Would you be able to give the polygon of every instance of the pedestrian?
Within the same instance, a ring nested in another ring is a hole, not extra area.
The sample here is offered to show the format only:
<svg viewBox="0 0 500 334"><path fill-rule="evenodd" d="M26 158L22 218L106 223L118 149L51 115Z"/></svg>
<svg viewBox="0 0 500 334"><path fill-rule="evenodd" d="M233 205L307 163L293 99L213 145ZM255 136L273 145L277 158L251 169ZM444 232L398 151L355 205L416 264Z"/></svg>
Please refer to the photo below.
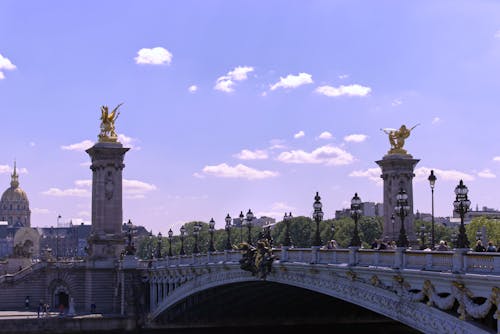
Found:
<svg viewBox="0 0 500 334"><path fill-rule="evenodd" d="M448 251L449 249L444 240L440 240L439 245L436 250L439 251Z"/></svg>
<svg viewBox="0 0 500 334"><path fill-rule="evenodd" d="M494 245L492 241L489 241L488 244L487 250L485 251L490 252L496 252L497 250L496 246Z"/></svg>
<svg viewBox="0 0 500 334"><path fill-rule="evenodd" d="M40 318L40 313L44 312L43 311L43 303L41 299L38 305L37 312L37 318Z"/></svg>
<svg viewBox="0 0 500 334"><path fill-rule="evenodd" d="M486 250L486 248L482 245L482 241L481 240L477 240L475 249L473 250L476 252L485 252Z"/></svg>

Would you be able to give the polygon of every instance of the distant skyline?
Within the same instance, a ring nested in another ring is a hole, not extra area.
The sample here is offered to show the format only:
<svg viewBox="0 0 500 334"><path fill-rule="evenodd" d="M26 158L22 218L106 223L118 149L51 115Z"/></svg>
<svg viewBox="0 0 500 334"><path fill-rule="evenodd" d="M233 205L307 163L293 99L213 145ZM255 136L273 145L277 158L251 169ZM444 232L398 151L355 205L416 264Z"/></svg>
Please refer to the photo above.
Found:
<svg viewBox="0 0 500 334"><path fill-rule="evenodd" d="M452 216L454 189L461 178L468 187L472 207L500 208L498 197L500 165L500 102L500 3L493 1L271 1L179 1L35 2L7 0L0 2L0 110L3 126L0 135L0 191L9 187L13 161L17 161L20 185L29 195L33 226L56 226L59 214L61 222L90 222L91 160L84 150L97 141L101 105L115 106L123 102L116 125L122 144L132 149L125 155L123 217L156 232L166 233L171 226L177 235L181 224L195 220L208 221L213 217L220 229L228 212L233 218L250 208L258 216L269 216L281 220L285 212L310 217L316 190L321 196L326 219L334 218L335 210L347 208L355 192L366 202L383 202L380 170L374 161L382 159L390 148L387 136L381 129L417 125L404 146L418 162L414 182L414 211L431 213L431 192L427 178L432 168L436 172L435 216Z"/></svg>

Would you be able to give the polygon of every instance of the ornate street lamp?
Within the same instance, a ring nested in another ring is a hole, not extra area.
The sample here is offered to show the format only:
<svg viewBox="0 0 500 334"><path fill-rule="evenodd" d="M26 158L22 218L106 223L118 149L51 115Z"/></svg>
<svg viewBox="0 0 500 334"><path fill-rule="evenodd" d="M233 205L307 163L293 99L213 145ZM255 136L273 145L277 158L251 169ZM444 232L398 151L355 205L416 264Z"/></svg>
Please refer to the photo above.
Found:
<svg viewBox="0 0 500 334"><path fill-rule="evenodd" d="M252 245L251 231L252 225L252 221L254 217L254 215L250 209L249 209L246 215L246 225L248 229L247 243L251 245Z"/></svg>
<svg viewBox="0 0 500 334"><path fill-rule="evenodd" d="M464 185L462 180L460 180L459 185L455 189L456 199L454 202L454 211L458 213L461 219L461 223L459 228L459 232L457 240L457 248L469 248L470 245L467 237L465 228L464 223L464 216L468 211L471 203L467 196L468 190L466 186Z"/></svg>
<svg viewBox="0 0 500 334"><path fill-rule="evenodd" d="M407 248L409 246L409 242L406 234L404 222L405 217L409 214L410 208L408 204L408 196L402 187L399 192L396 196L397 204L395 208L395 213L399 216L401 220L401 224L399 236L397 243L397 247L403 247Z"/></svg>
<svg viewBox="0 0 500 334"><path fill-rule="evenodd" d="M432 204L431 223L431 249L435 250L435 230L434 225L435 227L434 216L434 192L435 182L437 178L436 177L433 170L431 170L431 172L428 178L429 184L430 184L432 200Z"/></svg>
<svg viewBox="0 0 500 334"><path fill-rule="evenodd" d="M152 260L154 252L153 243L153 237L152 230L150 230L148 237L148 251L147 258Z"/></svg>
<svg viewBox="0 0 500 334"><path fill-rule="evenodd" d="M361 241L359 236L358 227L358 221L362 214L361 205L361 199L359 198L357 193L355 193L355 194L351 201L351 216L354 220L355 226L354 224L354 229L352 238L350 244L350 246L360 247L361 245Z"/></svg>
<svg viewBox="0 0 500 334"><path fill-rule="evenodd" d="M479 229L476 233L476 241L479 240L481 240L482 234L482 233Z"/></svg>
<svg viewBox="0 0 500 334"><path fill-rule="evenodd" d="M157 238L157 253L156 255L157 259L161 259L162 255L161 251L162 243L162 236L161 232L159 232Z"/></svg>
<svg viewBox="0 0 500 334"><path fill-rule="evenodd" d="M314 196L315 201L313 204L314 211L313 213L313 217L316 223L316 228L315 237L313 242L313 246L321 246L322 242L320 237L319 224L322 220L323 218L322 203L320 202L321 198L318 192L316 192L315 198Z"/></svg>
<svg viewBox="0 0 500 334"><path fill-rule="evenodd" d="M453 245L456 249L456 244L458 237L457 239L457 235L456 231L453 231L451 236L451 240L453 244Z"/></svg>
<svg viewBox="0 0 500 334"><path fill-rule="evenodd" d="M292 241L290 236L290 232L289 228L290 222L293 217L292 218L292 214L290 211L289 216L286 212L283 219L285 223L285 235L283 247L284 246L290 247L292 245Z"/></svg>
<svg viewBox="0 0 500 334"><path fill-rule="evenodd" d="M211 218L211 219L209 222L209 228L210 238L209 247L208 251L211 252L215 252L215 249L213 240L214 232L215 222L213 218Z"/></svg>
<svg viewBox="0 0 500 334"><path fill-rule="evenodd" d="M184 225L182 225L180 229L180 238L181 242L180 255L185 255L184 244L184 239L186 231L186 229Z"/></svg>
<svg viewBox="0 0 500 334"><path fill-rule="evenodd" d="M200 232L201 226L199 226L196 222L195 225L193 227L193 234L195 238L195 241L193 250L193 254L197 254L201 251L199 251L198 242L198 237Z"/></svg>
<svg viewBox="0 0 500 334"><path fill-rule="evenodd" d="M422 250L423 250L427 247L425 247L425 243L426 229L424 224L422 224L420 228L421 244L422 242L421 249Z"/></svg>
<svg viewBox="0 0 500 334"><path fill-rule="evenodd" d="M243 241L243 233L242 231L244 223L244 217L245 217L242 211L241 211L239 216L239 220L240 224L239 223L240 233L240 243L244 242Z"/></svg>
<svg viewBox="0 0 500 334"><path fill-rule="evenodd" d="M225 249L227 250L231 250L232 248L230 236L231 228L231 221L232 219L228 213L225 219L225 230L227 234L227 237Z"/></svg>
<svg viewBox="0 0 500 334"><path fill-rule="evenodd" d="M169 229L168 233L169 245L168 256L171 257L173 256L172 249L172 245L173 233L172 229Z"/></svg>

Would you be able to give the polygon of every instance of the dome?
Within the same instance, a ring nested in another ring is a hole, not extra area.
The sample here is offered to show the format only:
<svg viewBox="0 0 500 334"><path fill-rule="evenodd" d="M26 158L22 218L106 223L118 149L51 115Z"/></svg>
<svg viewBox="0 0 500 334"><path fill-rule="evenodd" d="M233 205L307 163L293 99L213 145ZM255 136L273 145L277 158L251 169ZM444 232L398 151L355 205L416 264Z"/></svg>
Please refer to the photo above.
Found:
<svg viewBox="0 0 500 334"><path fill-rule="evenodd" d="M18 187L15 188L11 187L6 190L5 191L2 196L1 199L2 204L12 202L19 202L23 201L24 202L28 202L27 193L26 195L25 191Z"/></svg>

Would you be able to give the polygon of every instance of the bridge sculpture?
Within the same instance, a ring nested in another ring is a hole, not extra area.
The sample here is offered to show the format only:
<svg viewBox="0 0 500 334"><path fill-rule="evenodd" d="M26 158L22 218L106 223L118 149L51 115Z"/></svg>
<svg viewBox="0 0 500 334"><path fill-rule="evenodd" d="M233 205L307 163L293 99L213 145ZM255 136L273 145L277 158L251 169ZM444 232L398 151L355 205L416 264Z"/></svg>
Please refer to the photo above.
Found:
<svg viewBox="0 0 500 334"><path fill-rule="evenodd" d="M274 262L272 272L266 277L267 281L303 288L346 301L373 311L426 333L500 333L498 323L490 327L483 326L484 319L493 316L496 320L499 314L500 294L500 255L494 253L456 252L451 251L435 252L399 249L382 251L355 248L327 250L283 247L272 251L279 259ZM240 268L241 253L233 251L225 251L187 256L177 256L149 261L140 261L136 264L143 270L143 279L149 286L149 322L154 323L173 307L190 296L211 288L239 282L255 281L260 279Z"/></svg>

